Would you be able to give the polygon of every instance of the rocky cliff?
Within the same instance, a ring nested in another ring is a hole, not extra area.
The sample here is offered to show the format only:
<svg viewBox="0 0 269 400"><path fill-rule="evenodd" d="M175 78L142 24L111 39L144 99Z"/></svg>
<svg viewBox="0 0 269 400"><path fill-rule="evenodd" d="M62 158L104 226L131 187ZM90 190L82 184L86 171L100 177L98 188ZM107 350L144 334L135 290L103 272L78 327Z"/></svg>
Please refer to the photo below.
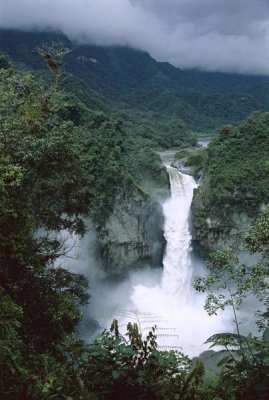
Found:
<svg viewBox="0 0 269 400"><path fill-rule="evenodd" d="M230 249L243 251L245 246L244 239L244 234L258 214L258 210L262 207L262 204L244 208L244 204L253 199L235 194L228 199L226 203L219 206L216 204L209 206L203 199L204 184L202 182L200 187L194 190L193 199L191 209L191 222L192 240L194 247L206 252L230 248ZM170 164L184 174L191 175L197 180L202 177L203 170L199 165L198 169L196 165L190 165L190 157L185 157L179 160L175 160Z"/></svg>
<svg viewBox="0 0 269 400"><path fill-rule="evenodd" d="M194 195L191 208L192 234L193 245L205 251L212 251L229 248L233 250L243 251L245 249L244 234L258 214L258 212L262 206L262 205L257 204L255 208L244 208L244 201L238 201L234 198L219 207L209 207L204 204L202 196L202 187L194 190Z"/></svg>
<svg viewBox="0 0 269 400"><path fill-rule="evenodd" d="M110 276L121 276L127 273L131 269L145 264L153 266L161 266L164 245L163 228L163 216L161 206L150 197L134 186L131 191L124 187L117 195L113 211L106 221L98 230L99 247L104 266Z"/></svg>
<svg viewBox="0 0 269 400"><path fill-rule="evenodd" d="M207 151L205 146L203 147L198 147L186 148L179 151L175 154L174 160L171 164L171 166L177 169L184 174L190 175L194 177L198 181L201 177L203 173L205 166L207 155Z"/></svg>
<svg viewBox="0 0 269 400"><path fill-rule="evenodd" d="M193 242L206 250L224 249L228 247L234 250L244 250L244 233L259 213L262 207L269 202L269 166L268 159L269 137L269 113L256 112L252 114L238 126L224 126L215 137L209 145L202 184L195 192L192 207L192 230Z"/></svg>

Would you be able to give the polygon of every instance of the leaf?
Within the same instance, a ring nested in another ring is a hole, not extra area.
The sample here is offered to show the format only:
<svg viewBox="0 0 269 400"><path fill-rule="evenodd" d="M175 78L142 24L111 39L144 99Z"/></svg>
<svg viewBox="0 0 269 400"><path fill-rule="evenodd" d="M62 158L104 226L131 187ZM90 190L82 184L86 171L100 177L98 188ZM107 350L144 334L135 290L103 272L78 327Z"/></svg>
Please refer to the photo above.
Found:
<svg viewBox="0 0 269 400"><path fill-rule="evenodd" d="M239 344L240 341L244 341L247 339L242 335L241 335L230 333L219 333L221 334L217 334L213 335L206 340L205 344L213 343L212 344L210 347L219 346L228 346L226 345L235 346L239 346L240 342Z"/></svg>

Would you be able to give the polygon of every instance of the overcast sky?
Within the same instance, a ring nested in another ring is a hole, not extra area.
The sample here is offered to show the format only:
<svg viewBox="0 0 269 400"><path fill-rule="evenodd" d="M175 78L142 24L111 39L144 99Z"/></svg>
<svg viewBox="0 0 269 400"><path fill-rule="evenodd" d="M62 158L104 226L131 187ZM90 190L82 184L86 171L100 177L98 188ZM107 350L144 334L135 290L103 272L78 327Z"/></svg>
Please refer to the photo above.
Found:
<svg viewBox="0 0 269 400"><path fill-rule="evenodd" d="M70 37L91 43L105 45L126 45L148 51L155 58L160 61L167 61L180 68L191 68L195 67L212 71L220 71L269 74L269 0L0 0L0 26L5 28L42 29L60 29Z"/></svg>

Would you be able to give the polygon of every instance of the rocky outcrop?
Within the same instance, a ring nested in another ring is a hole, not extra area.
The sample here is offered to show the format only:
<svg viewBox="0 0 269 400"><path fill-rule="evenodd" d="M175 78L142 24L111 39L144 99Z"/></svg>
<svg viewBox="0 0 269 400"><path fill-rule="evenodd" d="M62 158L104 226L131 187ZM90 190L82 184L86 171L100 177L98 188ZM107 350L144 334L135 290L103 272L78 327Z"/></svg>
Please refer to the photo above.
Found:
<svg viewBox="0 0 269 400"><path fill-rule="evenodd" d="M178 169L179 171L188 175L194 176L194 174L193 167L186 167L184 164L184 159L182 160L174 160L171 164L171 166Z"/></svg>
<svg viewBox="0 0 269 400"><path fill-rule="evenodd" d="M245 249L244 234L258 214L263 204L256 204L255 207L247 207L247 199L239 199L234 195L224 204L218 207L218 205L209 207L204 204L202 197L202 187L195 189L191 209L191 221L192 239L194 247L199 248L204 251L212 251L226 249L227 248L238 251L244 251Z"/></svg>
<svg viewBox="0 0 269 400"><path fill-rule="evenodd" d="M181 173L193 176L197 181L200 179L203 173L207 157L207 152L206 148L196 147L197 148L191 147L193 148L186 148L181 150L176 153L173 161L171 164L171 166L178 169Z"/></svg>
<svg viewBox="0 0 269 400"><path fill-rule="evenodd" d="M178 160L174 160L171 164L171 166L178 169L181 173L193 176L196 180L200 180L198 179L202 176L203 170L201 169L197 171L197 169L195 166L191 165L186 165L186 163L188 159L186 158L187 159Z"/></svg>
<svg viewBox="0 0 269 400"><path fill-rule="evenodd" d="M163 228L163 217L162 210L159 204L150 197L134 186L132 190L126 188L121 190L116 197L113 211L106 221L98 230L99 247L104 266L109 276L121 276L127 273L131 269L145 264L153 266L160 266L162 262L162 258L164 245Z"/></svg>

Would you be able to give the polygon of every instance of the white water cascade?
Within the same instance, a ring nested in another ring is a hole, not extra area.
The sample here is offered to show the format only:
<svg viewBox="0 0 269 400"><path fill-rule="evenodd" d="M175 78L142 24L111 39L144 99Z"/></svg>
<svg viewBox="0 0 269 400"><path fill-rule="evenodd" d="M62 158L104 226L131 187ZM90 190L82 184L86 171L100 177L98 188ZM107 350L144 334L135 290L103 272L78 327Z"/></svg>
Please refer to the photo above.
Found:
<svg viewBox="0 0 269 400"><path fill-rule="evenodd" d="M194 188L197 186L192 176L181 174L177 169L167 166L167 171L170 177L171 197L164 203L163 208L165 221L164 228L164 233L167 243L165 255L163 261L163 272L161 282L151 287L145 283L134 285L131 298L132 308L138 312L155 314L158 321L156 325L165 333L166 328L176 334L158 338L159 346L176 347L181 347L186 354L194 356L207 349L203 344L208 337L215 333L231 330L231 318L226 314L212 317L207 315L203 308L205 296L198 293L192 288L192 279L194 274L191 255L191 237L189 227L189 214Z"/></svg>
<svg viewBox="0 0 269 400"><path fill-rule="evenodd" d="M190 242L191 238L188 221L193 192L193 189L197 186L192 176L182 174L176 169L169 166L166 168L170 178L171 197L163 206L163 210L165 219L164 234L167 244L165 256L163 262L164 269L162 281L162 286L165 291L176 296L180 296L182 301L186 302L190 294L191 282Z"/></svg>
<svg viewBox="0 0 269 400"><path fill-rule="evenodd" d="M197 293L192 287L192 282L194 275L199 275L203 269L202 263L194 259L191 252L191 237L189 227L189 214L194 189L197 185L191 176L182 174L176 169L168 166L171 156L170 154L168 160L163 160L166 165L170 180L171 196L163 203L164 223L164 234L167 242L163 263L163 269L150 269L146 267L142 270L131 273L128 279L120 283L104 281L100 267L95 259L95 250L96 236L92 233L82 239L69 237L68 233L66 239L72 250L69 255L73 261L69 263L65 262L66 267L75 272L83 273L89 277L91 298L89 310L84 312L99 322L103 328L109 328L113 318L118 318L123 333L125 335L127 322L136 320L137 315L144 335L152 326L157 325L157 340L159 348L168 347L177 349L181 347L184 353L194 357L208 348L203 345L207 338L216 333L233 331L232 317L229 312L212 317L207 315L203 308L206 295ZM87 326L83 337L87 338L88 333ZM152 318L142 317L151 314ZM73 259L79 254L77 262Z"/></svg>

